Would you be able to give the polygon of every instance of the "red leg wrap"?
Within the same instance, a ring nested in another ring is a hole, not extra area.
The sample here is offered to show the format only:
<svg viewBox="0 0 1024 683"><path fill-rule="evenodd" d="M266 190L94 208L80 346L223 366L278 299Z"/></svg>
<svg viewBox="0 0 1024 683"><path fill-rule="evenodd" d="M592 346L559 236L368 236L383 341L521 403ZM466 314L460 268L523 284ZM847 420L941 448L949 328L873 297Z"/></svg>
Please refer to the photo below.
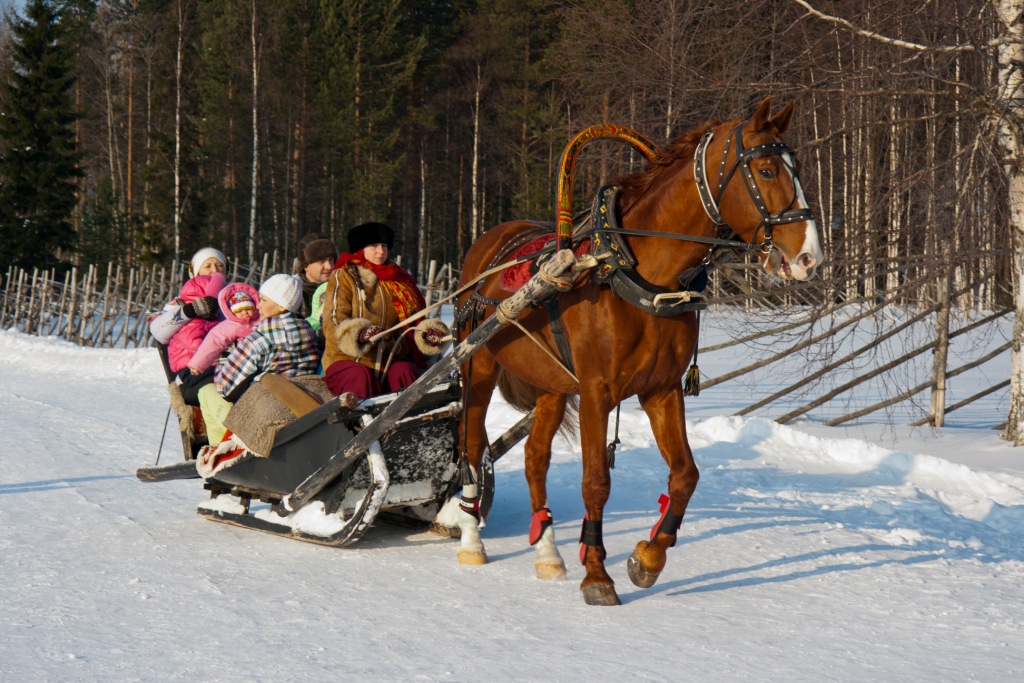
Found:
<svg viewBox="0 0 1024 683"><path fill-rule="evenodd" d="M680 527L683 517L670 513L670 498L666 495L662 494L659 498L659 503L661 516L652 529L649 540L653 541L659 531L668 535L675 535ZM674 547L676 541L674 541L670 547Z"/></svg>
<svg viewBox="0 0 1024 683"><path fill-rule="evenodd" d="M552 517L550 509L545 507L540 509L533 513L531 520L529 538L529 542L531 546L536 544L540 539L546 529L552 525Z"/></svg>

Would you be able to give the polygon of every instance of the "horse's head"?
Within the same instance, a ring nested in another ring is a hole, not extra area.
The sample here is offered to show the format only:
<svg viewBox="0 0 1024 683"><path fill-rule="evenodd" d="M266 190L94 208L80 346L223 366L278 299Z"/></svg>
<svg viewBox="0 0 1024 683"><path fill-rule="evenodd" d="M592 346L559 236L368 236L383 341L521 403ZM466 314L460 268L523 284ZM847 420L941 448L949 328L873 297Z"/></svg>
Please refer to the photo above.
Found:
<svg viewBox="0 0 1024 683"><path fill-rule="evenodd" d="M780 140L791 120L793 112L792 102L776 114L771 113L771 97L765 99L746 122L728 122L709 129L697 148L695 156L695 173L703 204L712 220L729 227L744 241L761 245L760 257L766 271L784 279L809 280L823 259L815 221L806 201L797 173L796 161L791 149Z"/></svg>

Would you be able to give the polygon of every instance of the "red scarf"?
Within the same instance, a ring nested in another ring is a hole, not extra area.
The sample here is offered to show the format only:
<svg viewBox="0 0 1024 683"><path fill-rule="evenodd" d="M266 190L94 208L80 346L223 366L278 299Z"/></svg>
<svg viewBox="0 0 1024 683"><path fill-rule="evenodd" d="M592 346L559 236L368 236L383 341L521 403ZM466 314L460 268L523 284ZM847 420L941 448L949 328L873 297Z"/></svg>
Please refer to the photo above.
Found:
<svg viewBox="0 0 1024 683"><path fill-rule="evenodd" d="M400 321L404 321L408 317L423 309L426 305L425 300L412 277L409 273L393 262L389 261L381 265L377 265L356 254L342 253L334 265L334 269L338 269L350 263L367 269L374 273L387 293L391 296L393 307Z"/></svg>

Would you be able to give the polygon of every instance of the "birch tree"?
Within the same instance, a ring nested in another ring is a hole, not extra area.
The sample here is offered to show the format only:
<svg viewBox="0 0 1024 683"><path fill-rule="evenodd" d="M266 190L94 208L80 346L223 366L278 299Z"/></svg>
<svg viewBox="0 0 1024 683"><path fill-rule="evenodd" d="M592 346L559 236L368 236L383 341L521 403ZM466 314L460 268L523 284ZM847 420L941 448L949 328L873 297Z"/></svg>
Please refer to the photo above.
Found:
<svg viewBox="0 0 1024 683"><path fill-rule="evenodd" d="M998 116L998 133L1005 155L1004 168L1008 183L1009 218L1014 250L1012 283L1015 314L1011 359L1011 404L1006 428L1002 436L1018 446L1024 445L1024 360L1022 356L1022 343L1024 339L1024 139L1022 133L1024 113L1021 66L1024 62L1024 45L1022 35L1024 2L1020 0L992 0L1003 26L1005 40L998 46L998 94L996 100Z"/></svg>
<svg viewBox="0 0 1024 683"><path fill-rule="evenodd" d="M1024 130L1024 96L1021 66L1024 62L1023 0L990 0L1000 23L997 37L984 42L974 41L943 45L927 45L886 35L857 25L847 19L822 12L807 0L792 0L810 15L859 36L900 48L905 51L931 54L980 52L996 57L997 66L995 82L991 84L987 107L993 113L990 127L995 138L995 146L1001 153L1003 170L1007 184L1005 213L1013 243L1013 299L1016 318L1012 345L1010 411L1003 437L1017 445L1024 445L1024 360L1021 355L1024 336ZM960 129L956 128L955 140L960 141ZM944 358L935 367L944 367ZM946 388L937 382L941 392ZM957 60L956 67L959 74L960 64ZM934 169L934 163L925 165ZM936 119L932 115L929 125ZM954 87L959 88L959 80Z"/></svg>
<svg viewBox="0 0 1024 683"><path fill-rule="evenodd" d="M176 259L181 257L182 203L182 131L185 43L188 13L186 6L188 0L176 0L175 8L176 43L174 73L175 82L174 89L175 98L174 113L173 191L173 253Z"/></svg>
<svg viewBox="0 0 1024 683"><path fill-rule="evenodd" d="M258 178L260 141L259 130L259 44L256 0L251 0L250 35L252 64L251 69L252 97L251 107L252 113L252 152L251 175L250 211L249 229L247 243L247 255L250 263L255 262L255 246L257 222Z"/></svg>

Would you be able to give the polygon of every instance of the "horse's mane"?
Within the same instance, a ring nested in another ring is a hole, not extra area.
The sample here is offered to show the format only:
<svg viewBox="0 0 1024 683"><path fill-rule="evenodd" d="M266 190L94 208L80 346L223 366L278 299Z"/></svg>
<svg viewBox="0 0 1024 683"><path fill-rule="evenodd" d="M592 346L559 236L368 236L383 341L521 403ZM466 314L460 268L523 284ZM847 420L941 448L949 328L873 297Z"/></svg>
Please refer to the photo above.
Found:
<svg viewBox="0 0 1024 683"><path fill-rule="evenodd" d="M624 212L638 200L655 182L668 166L681 159L687 160L692 158L701 138L707 130L721 123L717 121L711 121L699 127L686 132L681 135L665 147L659 150L649 162L645 170L627 175L614 180L615 184L619 185L621 189L619 200L620 211Z"/></svg>

